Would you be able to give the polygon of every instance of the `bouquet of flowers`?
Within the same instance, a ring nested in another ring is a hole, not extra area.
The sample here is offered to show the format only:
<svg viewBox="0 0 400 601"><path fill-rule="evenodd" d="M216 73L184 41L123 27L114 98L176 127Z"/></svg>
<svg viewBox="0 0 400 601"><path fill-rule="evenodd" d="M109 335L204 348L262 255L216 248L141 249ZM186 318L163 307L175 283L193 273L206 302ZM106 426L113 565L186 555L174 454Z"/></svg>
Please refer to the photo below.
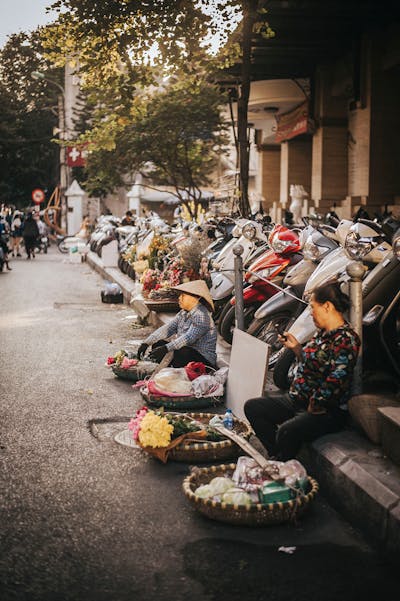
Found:
<svg viewBox="0 0 400 601"><path fill-rule="evenodd" d="M169 243L165 238L159 235L155 235L149 246L149 254L148 259L149 263L149 267L153 269L158 267L163 258L170 250Z"/></svg>
<svg viewBox="0 0 400 601"><path fill-rule="evenodd" d="M156 269L148 269L144 272L140 281L142 285L142 294L146 299L149 295L151 290L156 289L156 287L159 287L160 271Z"/></svg>
<svg viewBox="0 0 400 601"><path fill-rule="evenodd" d="M135 416L131 420L128 427L132 432L133 439L147 452L155 456L165 463L168 457L168 452L186 438L214 440L221 440L221 435L210 427L205 428L203 424L194 420L187 416L183 415L177 415L166 413L162 410L154 411L145 406L136 412Z"/></svg>

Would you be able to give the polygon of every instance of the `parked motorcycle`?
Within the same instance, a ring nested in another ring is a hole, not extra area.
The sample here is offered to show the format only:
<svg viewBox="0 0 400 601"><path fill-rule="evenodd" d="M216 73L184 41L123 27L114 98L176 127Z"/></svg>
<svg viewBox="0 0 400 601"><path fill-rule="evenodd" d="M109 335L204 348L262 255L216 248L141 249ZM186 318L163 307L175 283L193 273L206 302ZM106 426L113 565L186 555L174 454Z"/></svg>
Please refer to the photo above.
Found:
<svg viewBox="0 0 400 601"><path fill-rule="evenodd" d="M267 248L268 239L263 230L263 224L247 220L239 219L235 227L232 232L233 237L220 252L217 258L213 263L213 269L210 273L211 283L210 293L215 305L214 319L218 319L223 308L229 300L232 294L234 287L234 262L235 256L233 252L233 247L239 244L243 247L243 252L242 257L244 266L249 264L260 254Z"/></svg>
<svg viewBox="0 0 400 601"><path fill-rule="evenodd" d="M329 253L338 248L338 242L332 236L336 237L332 228L322 225L317 228L309 224L303 231L300 237L303 255L303 259L287 270L282 284L284 289L265 301L257 310L247 332L270 345L269 367L273 366L285 349L279 339L279 334L288 329L304 309L306 303L302 298L306 284L318 265Z"/></svg>
<svg viewBox="0 0 400 601"><path fill-rule="evenodd" d="M280 286L288 268L301 261L302 256L299 252L301 244L299 238L295 232L282 225L275 225L268 236L268 242L271 248L266 251L249 265L244 280L246 285L243 290L244 312L244 323L246 330L253 319L255 311L269 298L277 294L279 290L276 286ZM231 344L235 325L235 309L236 301L234 295L222 311L218 326L219 332L225 341Z"/></svg>
<svg viewBox="0 0 400 601"><path fill-rule="evenodd" d="M349 277L346 270L349 261L355 259L362 260L366 266L370 269L384 260L391 248L388 236L378 224L367 220L363 220L351 225L344 241L342 240L343 246L332 252L323 260L308 280L303 296L304 300L308 302L314 288L330 281L338 281L348 292L348 285ZM280 388L285 389L289 387L293 372L295 359L292 351L285 349L275 364L273 375L274 383ZM305 343L315 334L315 325L308 305L288 330L294 335L301 345Z"/></svg>

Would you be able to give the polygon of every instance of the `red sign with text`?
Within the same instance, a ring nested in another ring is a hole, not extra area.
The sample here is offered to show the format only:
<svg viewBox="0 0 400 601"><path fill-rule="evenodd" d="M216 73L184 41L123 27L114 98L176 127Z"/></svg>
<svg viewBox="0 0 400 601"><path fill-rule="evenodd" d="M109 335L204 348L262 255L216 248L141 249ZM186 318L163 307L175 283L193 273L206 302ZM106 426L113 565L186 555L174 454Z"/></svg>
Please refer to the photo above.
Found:
<svg viewBox="0 0 400 601"><path fill-rule="evenodd" d="M289 112L278 116L276 116L277 125L277 129L275 137L275 142L282 142L295 137L308 131L308 100Z"/></svg>

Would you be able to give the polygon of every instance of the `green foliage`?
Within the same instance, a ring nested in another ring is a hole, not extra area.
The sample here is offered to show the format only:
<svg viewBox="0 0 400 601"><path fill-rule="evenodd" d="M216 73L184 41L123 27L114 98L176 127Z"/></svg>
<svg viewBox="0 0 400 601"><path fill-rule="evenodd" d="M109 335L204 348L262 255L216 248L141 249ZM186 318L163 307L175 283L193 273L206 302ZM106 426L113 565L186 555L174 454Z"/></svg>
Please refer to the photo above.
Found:
<svg viewBox="0 0 400 601"><path fill-rule="evenodd" d="M12 35L0 53L0 197L3 202L11 203L21 207L30 204L32 190L37 187L52 190L58 181L58 148L51 140L54 127L58 124L57 107L57 89L50 86L43 81L36 81L31 78L31 71L46 71L55 79L60 76L58 70L49 71L49 63L43 58L43 51L38 31L29 35L24 33Z"/></svg>

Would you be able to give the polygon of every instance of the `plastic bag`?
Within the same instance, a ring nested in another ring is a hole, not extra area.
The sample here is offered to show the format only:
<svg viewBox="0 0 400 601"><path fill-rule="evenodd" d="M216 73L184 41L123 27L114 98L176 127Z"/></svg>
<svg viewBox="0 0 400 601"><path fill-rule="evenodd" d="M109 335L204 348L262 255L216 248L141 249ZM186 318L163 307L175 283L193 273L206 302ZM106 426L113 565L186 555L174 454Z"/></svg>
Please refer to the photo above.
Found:
<svg viewBox="0 0 400 601"><path fill-rule="evenodd" d="M216 377L209 375L204 375L199 377L192 381L192 387L194 395L198 398L203 397L215 396L219 396L223 395L224 391L223 385L214 378Z"/></svg>
<svg viewBox="0 0 400 601"><path fill-rule="evenodd" d="M158 390L174 393L191 394L192 392L192 384L189 379L184 368L163 368L152 378Z"/></svg>

